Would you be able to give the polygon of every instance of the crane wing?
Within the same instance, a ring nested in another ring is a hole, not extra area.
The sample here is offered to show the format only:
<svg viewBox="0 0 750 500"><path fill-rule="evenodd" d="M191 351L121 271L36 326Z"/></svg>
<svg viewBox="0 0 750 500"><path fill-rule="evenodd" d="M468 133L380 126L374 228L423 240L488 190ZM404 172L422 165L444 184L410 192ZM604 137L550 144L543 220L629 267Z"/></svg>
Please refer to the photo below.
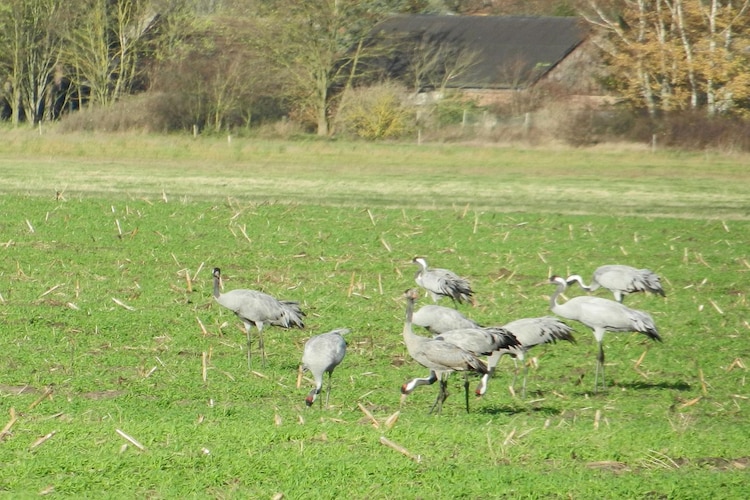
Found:
<svg viewBox="0 0 750 500"><path fill-rule="evenodd" d="M438 371L444 371L448 370L459 371L477 371L481 373L487 373L487 369L486 364L467 351L445 341L439 340L432 340L423 343L414 355L415 359L426 367Z"/></svg>

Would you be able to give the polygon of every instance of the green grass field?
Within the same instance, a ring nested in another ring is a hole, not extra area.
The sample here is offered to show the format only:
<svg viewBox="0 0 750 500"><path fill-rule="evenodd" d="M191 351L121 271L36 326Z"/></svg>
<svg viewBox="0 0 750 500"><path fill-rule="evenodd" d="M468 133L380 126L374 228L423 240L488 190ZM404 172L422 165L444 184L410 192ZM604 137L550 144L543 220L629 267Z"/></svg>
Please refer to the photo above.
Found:
<svg viewBox="0 0 750 500"><path fill-rule="evenodd" d="M171 137L48 135L8 132L0 147L0 339L0 494L10 497L207 498L717 498L750 497L747 365L750 355L748 303L750 212L748 157L620 149L560 150L429 145L194 139ZM636 333L606 335L608 392L592 394L596 344L589 330L573 322L577 342L535 348L526 400L509 392L514 364L504 358L485 398L471 400L471 414L464 411L462 377L453 375L442 415L428 415L438 386L420 387L401 404L400 384L427 371L410 359L403 346L404 289L414 286L415 254L472 280L477 304L459 310L487 325L549 313L549 274L579 273L587 277L599 264L621 262L660 273L667 297L630 295L625 304L651 312L665 342L659 345ZM301 302L308 316L306 330L265 329L267 367L262 369L255 343L253 370L247 368L242 323L211 299L211 270L221 266L227 289L252 288ZM296 388L297 370L306 338L338 327L350 327L347 357L334 374L330 409L304 407L311 380Z"/></svg>

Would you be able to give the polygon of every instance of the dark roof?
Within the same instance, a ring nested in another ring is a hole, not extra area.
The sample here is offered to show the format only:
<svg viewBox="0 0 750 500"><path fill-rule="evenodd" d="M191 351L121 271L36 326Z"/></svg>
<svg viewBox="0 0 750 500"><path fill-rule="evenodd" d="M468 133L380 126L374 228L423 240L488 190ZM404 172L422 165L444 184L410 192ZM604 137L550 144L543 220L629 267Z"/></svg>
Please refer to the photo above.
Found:
<svg viewBox="0 0 750 500"><path fill-rule="evenodd" d="M377 25L372 33L380 40L392 40L409 38L413 41L421 40L423 47L425 43L450 45L466 54L475 54L476 63L452 81L448 87L479 88L509 88L522 87L532 84L551 70L585 39L587 32L585 25L577 17L527 17L410 15L393 17ZM387 56L392 59L388 65L392 77L407 67L409 54L403 53Z"/></svg>

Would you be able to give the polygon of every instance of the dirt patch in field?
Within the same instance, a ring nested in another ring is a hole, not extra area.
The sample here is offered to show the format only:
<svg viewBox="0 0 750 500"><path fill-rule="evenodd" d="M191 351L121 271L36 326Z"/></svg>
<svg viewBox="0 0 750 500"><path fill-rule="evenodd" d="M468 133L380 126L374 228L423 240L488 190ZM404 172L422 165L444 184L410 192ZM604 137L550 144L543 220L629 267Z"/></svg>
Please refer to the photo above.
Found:
<svg viewBox="0 0 750 500"><path fill-rule="evenodd" d="M13 395L18 395L39 394L43 392L29 385L10 385L0 384L0 393L5 393Z"/></svg>
<svg viewBox="0 0 750 500"><path fill-rule="evenodd" d="M54 391L42 390L29 385L8 385L0 384L0 393L18 396L25 395L30 395L43 394L47 392L51 395ZM88 399L96 400L111 399L124 395L126 392L123 390L103 390L99 391L92 391L78 394L78 396Z"/></svg>
<svg viewBox="0 0 750 500"><path fill-rule="evenodd" d="M679 469L685 467L704 468L719 471L726 471L745 470L750 468L750 457L744 457L733 458L713 457L691 458L680 458L672 459L668 457L659 457L658 460L652 457L637 466L633 466L619 461L602 461L590 462L585 465L589 468L608 471L616 474L620 474L630 472L637 470L661 468L670 469Z"/></svg>

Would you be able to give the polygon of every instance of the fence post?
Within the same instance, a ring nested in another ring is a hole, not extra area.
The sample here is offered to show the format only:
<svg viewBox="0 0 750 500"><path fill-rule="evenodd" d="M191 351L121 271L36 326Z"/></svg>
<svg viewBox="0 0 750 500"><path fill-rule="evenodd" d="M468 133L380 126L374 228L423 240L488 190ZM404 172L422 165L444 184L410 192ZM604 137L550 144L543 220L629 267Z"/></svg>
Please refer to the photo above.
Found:
<svg viewBox="0 0 750 500"><path fill-rule="evenodd" d="M526 112L524 116L524 122L523 124L524 134L528 134L531 124L531 116L530 112Z"/></svg>

